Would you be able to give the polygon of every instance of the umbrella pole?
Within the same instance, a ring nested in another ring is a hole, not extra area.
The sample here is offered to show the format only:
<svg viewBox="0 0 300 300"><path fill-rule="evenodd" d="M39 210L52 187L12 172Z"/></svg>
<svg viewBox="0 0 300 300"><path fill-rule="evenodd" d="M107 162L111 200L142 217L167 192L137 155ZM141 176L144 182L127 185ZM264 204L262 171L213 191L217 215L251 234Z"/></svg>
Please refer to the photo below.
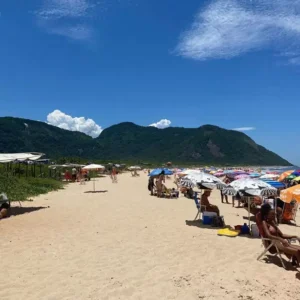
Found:
<svg viewBox="0 0 300 300"><path fill-rule="evenodd" d="M95 193L95 177L93 181L93 187Z"/></svg>
<svg viewBox="0 0 300 300"><path fill-rule="evenodd" d="M249 228L250 230L250 210L251 204L250 206L251 198L250 197L246 197L248 198L248 214Z"/></svg>

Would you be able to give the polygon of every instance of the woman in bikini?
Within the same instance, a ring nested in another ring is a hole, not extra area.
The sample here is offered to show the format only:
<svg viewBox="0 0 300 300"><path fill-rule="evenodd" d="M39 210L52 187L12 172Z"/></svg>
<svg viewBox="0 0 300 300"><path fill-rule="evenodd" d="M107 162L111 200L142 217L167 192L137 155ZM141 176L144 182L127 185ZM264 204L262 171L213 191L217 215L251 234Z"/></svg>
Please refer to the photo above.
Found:
<svg viewBox="0 0 300 300"><path fill-rule="evenodd" d="M300 246L291 244L286 240L293 239L298 239L300 242L300 238L297 236L287 235L282 233L276 224L276 214L269 204L264 204L261 208L260 216L262 223L262 229L266 238L268 238L273 241L275 241L277 247L279 251L285 254L288 258L292 258L294 264L300 265Z"/></svg>

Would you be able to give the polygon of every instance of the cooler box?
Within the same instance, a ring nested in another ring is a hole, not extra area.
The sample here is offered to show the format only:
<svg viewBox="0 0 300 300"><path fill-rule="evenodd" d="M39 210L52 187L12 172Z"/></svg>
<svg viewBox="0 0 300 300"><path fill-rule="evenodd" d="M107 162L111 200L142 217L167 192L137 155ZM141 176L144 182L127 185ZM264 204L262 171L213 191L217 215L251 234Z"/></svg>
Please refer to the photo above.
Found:
<svg viewBox="0 0 300 300"><path fill-rule="evenodd" d="M205 212L207 211L203 212L203 221L202 221L204 225L211 225L213 217L217 216L217 213L213 212Z"/></svg>

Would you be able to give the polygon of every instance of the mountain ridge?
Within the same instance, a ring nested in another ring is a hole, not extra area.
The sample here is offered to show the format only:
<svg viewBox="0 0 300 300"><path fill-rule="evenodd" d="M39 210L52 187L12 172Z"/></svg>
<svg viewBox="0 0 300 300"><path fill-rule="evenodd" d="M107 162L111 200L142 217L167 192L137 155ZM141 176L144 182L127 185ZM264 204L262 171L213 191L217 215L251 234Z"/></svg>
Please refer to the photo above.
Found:
<svg viewBox="0 0 300 300"><path fill-rule="evenodd" d="M49 158L68 157L79 157L89 159L105 160L162 162L171 161L178 163L196 164L215 164L224 165L228 164L261 165L291 165L287 160L259 145L252 139L244 133L226 129L213 125L208 124L195 128L171 127L160 129L149 126L141 126L131 122L124 122L113 125L103 130L97 138L93 138L83 133L59 128L46 123L27 119L10 117L0 117L0 152L28 152L32 151L45 153Z"/></svg>

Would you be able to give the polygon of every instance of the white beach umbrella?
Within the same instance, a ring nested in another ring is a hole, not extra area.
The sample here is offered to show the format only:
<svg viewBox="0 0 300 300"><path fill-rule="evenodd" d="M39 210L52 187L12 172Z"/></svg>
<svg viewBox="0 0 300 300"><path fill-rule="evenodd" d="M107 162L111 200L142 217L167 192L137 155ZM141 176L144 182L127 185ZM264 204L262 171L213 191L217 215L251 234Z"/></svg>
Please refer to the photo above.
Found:
<svg viewBox="0 0 300 300"><path fill-rule="evenodd" d="M230 195L234 196L239 192L243 194L244 192L251 195L256 196L267 196L276 195L277 191L277 190L267 183L263 181L258 179L248 178L241 178L243 179L239 179L232 182L228 186L223 189L223 194L226 195Z"/></svg>
<svg viewBox="0 0 300 300"><path fill-rule="evenodd" d="M222 182L220 179L210 174L209 174L202 172L198 171L185 176L180 180L180 185L191 188L196 186L200 189L212 189L216 187L217 183L221 184Z"/></svg>
<svg viewBox="0 0 300 300"><path fill-rule="evenodd" d="M275 179L279 178L279 175L277 174L266 174L262 176L258 179Z"/></svg>
<svg viewBox="0 0 300 300"><path fill-rule="evenodd" d="M262 197L263 196L272 196L277 195L277 189L273 187L267 183L263 181L258 179L248 178L241 178L243 179L236 180L232 182L226 187L222 190L222 194L227 195L236 196L238 193L242 195L249 195ZM249 228L250 226L250 208L251 202L249 198L248 201L248 212Z"/></svg>
<svg viewBox="0 0 300 300"><path fill-rule="evenodd" d="M95 164L91 164L89 165L88 165L82 168L84 170L101 170L105 169L105 167L101 165ZM95 193L95 178L93 181L93 189Z"/></svg>
<svg viewBox="0 0 300 300"><path fill-rule="evenodd" d="M139 170L141 170L141 167L139 166L132 166L128 168L130 171Z"/></svg>
<svg viewBox="0 0 300 300"><path fill-rule="evenodd" d="M105 167L101 165L95 164L92 164L88 165L82 168L82 169L87 170L98 170L105 169Z"/></svg>

